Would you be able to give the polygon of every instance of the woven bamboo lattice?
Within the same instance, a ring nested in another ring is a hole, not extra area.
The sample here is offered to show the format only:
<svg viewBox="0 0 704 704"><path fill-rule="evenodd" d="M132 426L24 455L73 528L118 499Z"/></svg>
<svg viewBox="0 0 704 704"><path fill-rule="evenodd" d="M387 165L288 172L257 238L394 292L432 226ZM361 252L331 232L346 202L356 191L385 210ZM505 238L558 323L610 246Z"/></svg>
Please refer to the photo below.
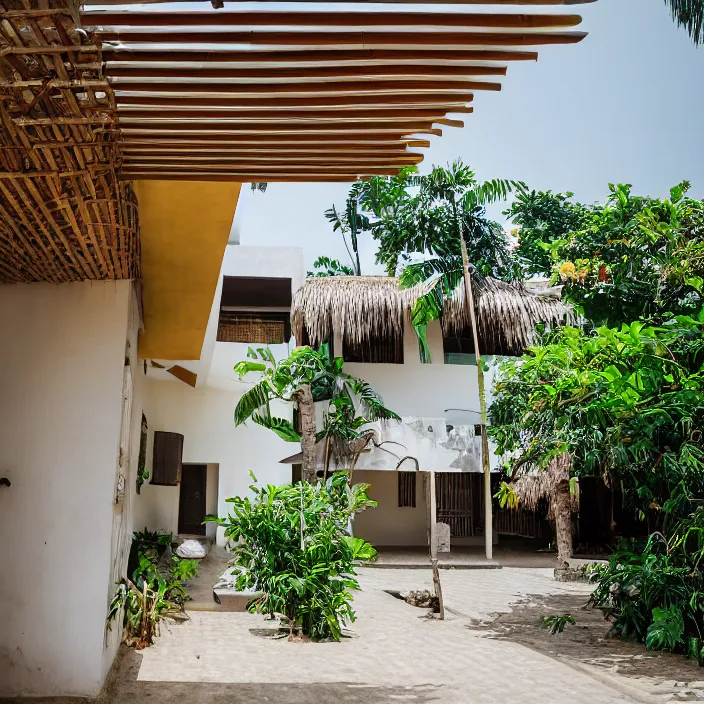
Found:
<svg viewBox="0 0 704 704"><path fill-rule="evenodd" d="M77 27L74 9L53 0L50 10L35 0L0 0L0 283L47 281L57 283L84 280L139 278L139 248L137 202L130 184L118 179L121 158L117 145L115 102L113 92L103 74L100 42L91 34Z"/></svg>
<svg viewBox="0 0 704 704"><path fill-rule="evenodd" d="M280 344L285 341L285 326L283 321L264 319L246 315L239 316L221 314L217 335L217 341L224 342Z"/></svg>

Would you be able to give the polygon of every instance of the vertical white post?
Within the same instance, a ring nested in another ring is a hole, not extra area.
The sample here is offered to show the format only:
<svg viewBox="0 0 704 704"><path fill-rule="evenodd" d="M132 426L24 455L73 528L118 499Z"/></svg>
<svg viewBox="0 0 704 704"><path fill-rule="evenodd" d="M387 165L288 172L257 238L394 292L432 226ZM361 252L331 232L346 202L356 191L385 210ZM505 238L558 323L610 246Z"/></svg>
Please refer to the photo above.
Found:
<svg viewBox="0 0 704 704"><path fill-rule="evenodd" d="M438 599L439 607L439 616L440 620L444 620L445 615L443 598L439 575L437 541L437 509L436 486L435 472L430 470L429 475L430 488L429 486L430 504L430 550L433 579L435 593Z"/></svg>

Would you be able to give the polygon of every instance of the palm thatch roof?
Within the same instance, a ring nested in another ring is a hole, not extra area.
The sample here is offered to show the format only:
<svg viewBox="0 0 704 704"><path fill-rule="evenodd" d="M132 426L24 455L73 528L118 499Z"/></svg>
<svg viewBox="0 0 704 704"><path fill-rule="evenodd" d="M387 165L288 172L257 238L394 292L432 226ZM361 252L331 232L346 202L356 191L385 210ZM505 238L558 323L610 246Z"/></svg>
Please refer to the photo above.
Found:
<svg viewBox="0 0 704 704"><path fill-rule="evenodd" d="M521 506L527 510L535 511L541 499L547 499L549 504L548 518L554 521L554 515L552 505L552 497L555 489L556 479L554 471L549 467L542 469L534 468L528 473L522 475L513 481L509 485L514 492ZM577 491L571 492L571 509L576 514L579 509L579 491L577 487Z"/></svg>
<svg viewBox="0 0 704 704"><path fill-rule="evenodd" d="M297 339L302 340L304 328L312 345L329 340L334 330L338 331L346 343L361 344L375 338L402 334L404 323L414 302L425 291L422 286L400 290L397 278L380 276L311 277L294 295L291 313L293 332ZM549 327L564 324L575 324L578 320L577 313L552 293L540 294L529 292L525 287L486 277L477 287L475 304L477 311L480 340L483 344L483 351L502 350L507 354L519 354L534 342L537 324L544 323ZM464 336L469 326L469 318L465 305L464 287L461 283L450 298L446 299L442 323L446 334Z"/></svg>

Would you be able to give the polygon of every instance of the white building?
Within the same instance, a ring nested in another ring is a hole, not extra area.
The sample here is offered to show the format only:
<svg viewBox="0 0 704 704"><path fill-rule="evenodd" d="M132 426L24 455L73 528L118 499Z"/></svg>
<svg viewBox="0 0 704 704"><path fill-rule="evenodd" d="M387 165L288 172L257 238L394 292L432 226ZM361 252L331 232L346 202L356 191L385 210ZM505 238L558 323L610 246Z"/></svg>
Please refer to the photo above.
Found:
<svg viewBox="0 0 704 704"><path fill-rule="evenodd" d="M201 360L181 363L193 388L164 369L149 365L139 384L143 387L143 408L149 430L146 456L149 469L155 430L183 435L183 477L179 486L144 485L134 507L134 527L184 534L198 528L191 515L227 514L229 497L246 494L252 470L261 483L290 483L296 470L280 461L298 452L298 445L285 442L269 431L253 423L235 428L233 417L235 405L254 380L239 380L232 367L246 357L248 347L268 346L278 360L297 344L295 327L301 343L331 340L336 356L344 356L346 372L368 381L405 423L379 439L403 440L392 455L378 450L361 458L354 480L368 482L380 508L359 515L354 531L377 546L427 546L427 509L425 493L408 472L395 472L397 460L410 453L420 461L419 469L438 471L438 520L451 524L453 545L484 544L484 529L477 374L470 342L460 323L456 331L444 333L438 321L427 329L432 363L421 363L418 344L395 280L384 277L336 277L304 281L302 250L230 246L226 253L207 328ZM518 343L484 324L479 326L488 351L504 351ZM565 308L555 299L541 299L549 316L564 314ZM291 419L293 410L283 405L275 414ZM292 332L289 323L292 300L296 310ZM499 287L502 293L487 291L486 296L515 295ZM486 377L487 390L491 387L492 368ZM206 529L214 536L214 523ZM492 468L498 464L492 454Z"/></svg>

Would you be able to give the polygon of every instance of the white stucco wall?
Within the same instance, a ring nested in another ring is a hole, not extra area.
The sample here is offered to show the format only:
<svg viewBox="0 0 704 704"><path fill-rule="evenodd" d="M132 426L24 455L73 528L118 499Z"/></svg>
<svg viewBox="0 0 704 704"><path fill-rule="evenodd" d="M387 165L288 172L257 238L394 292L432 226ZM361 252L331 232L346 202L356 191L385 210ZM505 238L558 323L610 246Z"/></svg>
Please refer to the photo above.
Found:
<svg viewBox="0 0 704 704"><path fill-rule="evenodd" d="M370 483L369 497L378 502L377 508L362 512L356 516L354 523L354 534L377 546L418 546L427 545L428 515L426 497L425 473L418 473L416 481L416 507L398 507L398 477L396 472L360 470L355 472L353 478L354 483Z"/></svg>
<svg viewBox="0 0 704 704"><path fill-rule="evenodd" d="M0 490L0 695L97 695L112 659L114 644L104 650L104 627L111 587L111 541L125 352L131 291L130 282L85 282L59 285L39 284L0 286L0 328L4 338L0 350L0 475L10 478L11 486Z"/></svg>
<svg viewBox="0 0 704 704"><path fill-rule="evenodd" d="M194 389L180 382L146 378L145 410L151 435L156 429L184 434L183 461L189 463L217 464L218 485L217 494L217 513L222 516L226 515L228 506L224 499L237 495L245 495L251 482L248 472L253 469L260 482L279 484L289 482L291 477L291 466L279 464L279 460L297 451L298 447L282 441L272 433L254 424L236 428L233 419L235 407L240 396L250 385L245 383L233 383L230 391L207 387ZM153 486L145 482L140 495L135 498L135 527L163 530L176 533L178 526L179 487ZM209 486L207 492L210 502L213 497ZM214 476L214 471L209 467L208 478ZM288 409L282 408L280 413L285 414Z"/></svg>

